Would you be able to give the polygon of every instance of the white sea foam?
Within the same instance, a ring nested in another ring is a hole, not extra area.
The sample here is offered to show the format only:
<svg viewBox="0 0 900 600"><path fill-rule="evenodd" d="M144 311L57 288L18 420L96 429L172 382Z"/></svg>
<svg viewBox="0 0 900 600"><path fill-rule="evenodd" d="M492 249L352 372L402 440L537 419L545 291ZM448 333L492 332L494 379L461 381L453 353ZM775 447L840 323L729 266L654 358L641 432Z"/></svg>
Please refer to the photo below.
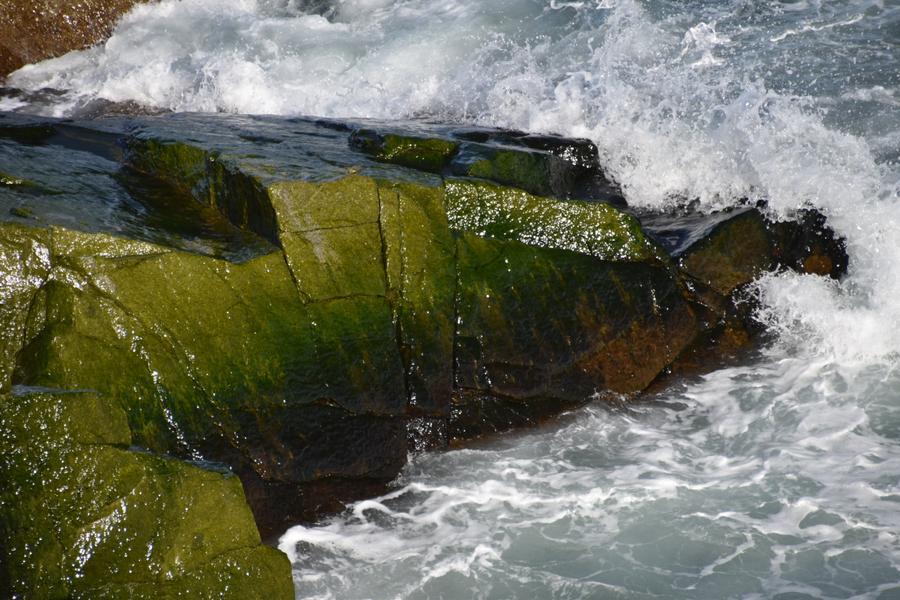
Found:
<svg viewBox="0 0 900 600"><path fill-rule="evenodd" d="M815 597L835 597L836 590L885 590L897 578L900 555L896 506L900 460L892 439L873 434L867 399L898 388L898 373L855 370L795 359L785 359L715 372L682 393L666 393L672 409L646 408L630 416L590 408L568 425L509 438L483 449L418 457L407 470L398 490L376 502L357 503L351 513L319 526L294 528L281 539L281 547L296 561L298 592L324 598L413 597L679 597L684 598L771 597L777 592L802 588ZM709 426L726 421L745 425L726 429ZM900 412L895 405L890 420L900 425Z"/></svg>

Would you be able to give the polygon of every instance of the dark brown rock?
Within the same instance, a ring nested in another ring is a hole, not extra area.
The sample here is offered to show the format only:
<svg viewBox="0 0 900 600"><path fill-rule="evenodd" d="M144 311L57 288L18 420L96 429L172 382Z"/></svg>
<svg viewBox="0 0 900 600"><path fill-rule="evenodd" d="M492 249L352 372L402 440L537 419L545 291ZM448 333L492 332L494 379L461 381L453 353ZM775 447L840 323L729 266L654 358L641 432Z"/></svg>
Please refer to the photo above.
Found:
<svg viewBox="0 0 900 600"><path fill-rule="evenodd" d="M71 51L86 48L105 40L110 34L117 20L136 4L147 0L82 0L76 3L65 0L0 0L0 79L23 66L65 54Z"/></svg>

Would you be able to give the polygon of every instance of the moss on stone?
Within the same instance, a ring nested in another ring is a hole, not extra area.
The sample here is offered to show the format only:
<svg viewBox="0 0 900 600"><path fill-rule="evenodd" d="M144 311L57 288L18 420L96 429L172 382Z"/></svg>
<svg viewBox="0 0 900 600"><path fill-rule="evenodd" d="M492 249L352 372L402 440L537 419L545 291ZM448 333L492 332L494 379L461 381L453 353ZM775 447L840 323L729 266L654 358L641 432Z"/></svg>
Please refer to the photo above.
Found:
<svg viewBox="0 0 900 600"><path fill-rule="evenodd" d="M538 194L549 195L554 193L553 185L549 180L549 175L546 162L553 159L552 155L541 154L520 150L493 150L488 152L482 157L475 157L466 167L464 175L486 179L502 184L515 186Z"/></svg>
<svg viewBox="0 0 900 600"><path fill-rule="evenodd" d="M344 180L322 184L288 183L261 188L278 221L274 234L283 250L236 263L113 236L52 228L46 235L46 246L34 251L26 238L11 232L44 231L0 226L11 238L3 249L12 264L29 265L42 255L47 271L24 288L6 321L15 333L4 352L5 384L102 391L124 407L136 442L154 451L210 458L228 463L258 491L271 484L280 490L297 489L325 477L383 481L394 476L405 459L404 432L407 392L396 314L388 295L377 186L370 178L349 177ZM348 438L361 432L380 445L376 450ZM272 516L264 493L256 493L263 519ZM282 527L282 522L267 521L263 527ZM331 432L322 440L319 431Z"/></svg>
<svg viewBox="0 0 900 600"><path fill-rule="evenodd" d="M697 318L682 294L674 275L666 268L648 263L610 262L570 251L531 247L519 242L481 238L467 232L458 239L459 281L457 301L458 317L456 346L457 384L461 389L478 390L502 398L524 401L556 399L578 404L605 390L621 393L640 392L698 332Z"/></svg>
<svg viewBox="0 0 900 600"><path fill-rule="evenodd" d="M385 270L382 252L377 185L371 178L357 176L349 176L338 181L325 183L289 182L272 185L269 192L278 221L278 235L286 257L301 294L309 301L325 300L356 295L384 296L386 292Z"/></svg>
<svg viewBox="0 0 900 600"><path fill-rule="evenodd" d="M377 223L379 218L379 211L377 183L371 178L359 175L349 175L341 179L324 183L300 181L277 182L268 188L278 221L279 233L294 233L326 229L331 229Z"/></svg>
<svg viewBox="0 0 900 600"><path fill-rule="evenodd" d="M316 371L313 379L321 396L353 413L371 413L386 416L405 415L406 395L403 374L403 369L391 307L386 298L376 296L345 298L312 304L309 308L315 345Z"/></svg>
<svg viewBox="0 0 900 600"><path fill-rule="evenodd" d="M606 260L633 262L645 261L662 255L646 237L636 219L605 203L576 201L562 201L532 195L517 189L469 180L451 180L446 183L445 199L450 227L462 231L470 231L482 236L508 240L517 240L535 247L568 250Z"/></svg>
<svg viewBox="0 0 900 600"><path fill-rule="evenodd" d="M26 179L18 177L2 172L0 172L0 186L19 187L28 187L35 186L34 183Z"/></svg>
<svg viewBox="0 0 900 600"><path fill-rule="evenodd" d="M405 366L410 416L447 417L452 388L455 276L455 243L451 235L444 207L442 189L382 182L379 189L381 212L380 224L383 238L388 282L400 331L400 344Z"/></svg>
<svg viewBox="0 0 900 600"><path fill-rule="evenodd" d="M136 436L143 445L162 451L185 451L207 437L216 426L227 431L230 410L240 410L240 406L219 406L225 399L249 397L263 403L268 396L284 394L289 368L301 364L296 354L313 350L309 322L282 256L276 253L238 264L109 237L55 229L50 255L55 280L41 289L43 311L34 311L30 318L35 335L27 341L18 359L17 383L103 391L119 399L128 410Z"/></svg>
<svg viewBox="0 0 900 600"><path fill-rule="evenodd" d="M287 259L300 291L309 302L358 295L384 296L386 292L385 273L381 254L382 248L379 228L377 222L363 225L321 229L295 233L282 233L281 240Z"/></svg>
<svg viewBox="0 0 900 600"><path fill-rule="evenodd" d="M376 243L378 287L370 294L352 287L352 281L337 278L335 285L345 285L346 296L334 297L331 281L307 286L305 295L300 294L284 253L276 252L238 264L105 235L80 233L56 228L42 248L46 271L25 287L9 318L18 333L5 355L16 364L10 383L58 388L98 390L116 399L127 412L137 443L154 450L188 456L200 455L229 462L238 472L302 482L302 474L284 469L280 448L291 448L297 456L306 452L304 438L295 438L282 421L301 418L320 403L329 403L351 414L401 418L405 411L403 369L391 307L386 297L380 242ZM2 226L10 235L9 261L20 266L37 262L29 253L28 237L12 236L13 228ZM355 250L350 238L342 256L352 262ZM378 240L377 223L366 226ZM321 475L341 475L340 467Z"/></svg>
<svg viewBox="0 0 900 600"><path fill-rule="evenodd" d="M161 141L145 136L129 138L127 149L127 162L131 168L159 179L194 198L198 202L215 208L236 227L252 232L273 243L277 241L275 215L264 185L257 177L244 172L239 161L191 144L174 141Z"/></svg>
<svg viewBox="0 0 900 600"><path fill-rule="evenodd" d="M4 597L39 598L170 598L192 593L197 597L242 598L293 598L289 563L281 553L262 546L238 478L168 458L127 450L131 441L126 414L112 401L91 393L44 394L0 398L0 477L5 483L0 490L0 524L5 541L3 567ZM241 560L241 570L226 567L228 558Z"/></svg>
<svg viewBox="0 0 900 600"><path fill-rule="evenodd" d="M0 393L8 393L11 389L15 356L19 352L25 335L29 312L38 289L46 282L50 274L50 231L6 222L0 228Z"/></svg>
<svg viewBox="0 0 900 600"><path fill-rule="evenodd" d="M277 234L278 224L268 191L260 179L246 172L237 161L219 156L212 156L207 160L208 182L205 186L209 195L208 204L213 206L235 226L246 231L252 232L274 244L278 243Z"/></svg>
<svg viewBox="0 0 900 600"><path fill-rule="evenodd" d="M35 219L34 211L27 207L14 207L9 210L9 214L15 217L22 219Z"/></svg>
<svg viewBox="0 0 900 600"><path fill-rule="evenodd" d="M208 171L207 161L212 158L207 151L197 146L173 141L162 141L144 136L129 139L127 158L130 165L139 170L164 180L183 189L199 198L208 193L207 179Z"/></svg>
<svg viewBox="0 0 900 600"><path fill-rule="evenodd" d="M403 414L406 392L394 318L389 301L377 182L367 177L351 175L336 181L319 183L297 181L274 184L268 190L278 221L278 235L294 280L308 310L319 371L312 378L320 388L319 393L349 410L398 415Z"/></svg>
<svg viewBox="0 0 900 600"><path fill-rule="evenodd" d="M364 130L355 131L351 137L351 143L356 147L373 156L376 160L429 172L441 173L458 149L459 145L456 141L440 138L391 134L381 135L371 130Z"/></svg>

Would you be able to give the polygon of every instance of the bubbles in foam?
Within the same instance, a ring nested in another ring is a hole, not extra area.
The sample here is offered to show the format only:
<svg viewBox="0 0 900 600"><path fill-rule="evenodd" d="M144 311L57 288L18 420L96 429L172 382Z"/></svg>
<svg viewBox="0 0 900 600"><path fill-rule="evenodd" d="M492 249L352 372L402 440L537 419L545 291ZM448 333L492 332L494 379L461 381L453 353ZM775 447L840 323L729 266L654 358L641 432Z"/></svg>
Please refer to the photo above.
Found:
<svg viewBox="0 0 900 600"><path fill-rule="evenodd" d="M768 597L799 588L816 598L847 597L886 590L897 582L900 550L896 504L900 458L892 449L900 429L884 429L890 438L872 431L871 400L900 389L897 373L878 369L855 370L807 360L786 359L719 371L680 391L666 392L666 404L616 414L594 407L554 426L498 441L480 448L418 457L407 470L396 491L375 501L357 503L348 513L319 526L293 528L279 544L293 558L299 595L326 598L396 597L401 598L479 597L560 598L679 598ZM890 422L900 423L895 406Z"/></svg>

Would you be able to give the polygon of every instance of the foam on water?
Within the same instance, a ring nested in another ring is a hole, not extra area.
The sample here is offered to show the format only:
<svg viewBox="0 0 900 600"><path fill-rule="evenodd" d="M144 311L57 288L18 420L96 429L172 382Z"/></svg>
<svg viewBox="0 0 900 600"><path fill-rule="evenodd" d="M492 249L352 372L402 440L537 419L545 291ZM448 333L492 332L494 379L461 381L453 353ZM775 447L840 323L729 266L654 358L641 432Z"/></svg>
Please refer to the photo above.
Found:
<svg viewBox="0 0 900 600"><path fill-rule="evenodd" d="M505 438L484 447L416 457L390 495L354 505L348 513L319 526L294 528L280 542L293 559L301 598L775 598L900 598L900 373L900 24L900 6L887 0L805 0L777 2L678 0L496 0L488 3L457 0L165 0L134 9L105 46L23 68L8 83L32 91L47 87L69 90L42 106L0 99L4 109L74 114L94 99L131 100L168 109L390 118L425 118L589 137L598 144L603 164L634 205L660 207L694 198L707 210L730 205L744 197L767 200L774 216L788 216L799 207L816 205L848 240L851 273L840 283L782 272L758 281L762 319L778 337L755 363L714 373L623 414L590 407L546 429Z"/></svg>
<svg viewBox="0 0 900 600"><path fill-rule="evenodd" d="M569 416L560 426L512 437L482 448L416 457L391 495L355 505L351 512L318 527L295 527L282 538L281 547L297 562L296 580L301 598L771 598L791 590L809 597L873 597L896 588L900 577L900 515L900 454L896 450L900 410L895 401L900 374L882 369L855 370L794 359L782 359L718 372L689 387L665 393L665 404L639 407L633 412L613 414L598 407Z"/></svg>

